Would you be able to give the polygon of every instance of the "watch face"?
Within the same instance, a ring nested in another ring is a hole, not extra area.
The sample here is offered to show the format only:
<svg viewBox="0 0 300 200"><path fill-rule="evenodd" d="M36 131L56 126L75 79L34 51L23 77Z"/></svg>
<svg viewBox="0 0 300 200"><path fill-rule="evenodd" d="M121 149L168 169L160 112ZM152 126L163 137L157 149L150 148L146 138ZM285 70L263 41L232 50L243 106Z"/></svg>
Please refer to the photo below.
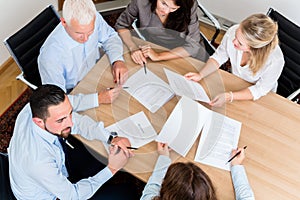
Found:
<svg viewBox="0 0 300 200"><path fill-rule="evenodd" d="M111 132L110 134L113 136L117 136L118 135L117 132Z"/></svg>

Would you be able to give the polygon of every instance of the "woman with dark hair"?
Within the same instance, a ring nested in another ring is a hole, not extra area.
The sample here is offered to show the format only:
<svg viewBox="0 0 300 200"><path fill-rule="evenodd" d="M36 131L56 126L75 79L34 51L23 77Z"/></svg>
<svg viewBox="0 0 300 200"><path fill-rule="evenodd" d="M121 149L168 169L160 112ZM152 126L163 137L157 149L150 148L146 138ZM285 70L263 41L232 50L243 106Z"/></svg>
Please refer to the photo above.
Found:
<svg viewBox="0 0 300 200"><path fill-rule="evenodd" d="M216 200L218 199L212 182L207 174L200 168L191 162L185 163L180 162L171 164L171 160L169 157L169 148L167 144L157 142L157 149L159 156L155 168L144 189L141 200L212 200ZM241 163L245 159L244 148L239 148L232 151L232 155L235 155L239 150L241 153L231 161L231 174L237 200L254 200L254 195L248 182L245 170Z"/></svg>
<svg viewBox="0 0 300 200"><path fill-rule="evenodd" d="M146 62L146 58L149 58L153 61L167 60L182 57L192 56L200 59L204 61L208 58L204 48L200 44L200 39L199 24L197 14L197 1L193 0L132 0L123 13L118 17L115 27L131 53L131 56L134 62L141 65ZM148 45L140 46L133 41L129 30L132 24L137 19L138 19L140 31L141 31L146 40L169 49L168 51L156 52Z"/></svg>

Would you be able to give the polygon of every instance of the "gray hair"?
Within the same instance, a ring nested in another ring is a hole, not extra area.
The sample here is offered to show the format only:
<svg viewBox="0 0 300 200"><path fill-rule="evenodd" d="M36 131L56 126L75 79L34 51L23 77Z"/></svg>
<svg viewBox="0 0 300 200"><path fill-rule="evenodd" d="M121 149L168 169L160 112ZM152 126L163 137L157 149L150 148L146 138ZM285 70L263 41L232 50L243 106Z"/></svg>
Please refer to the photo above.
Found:
<svg viewBox="0 0 300 200"><path fill-rule="evenodd" d="M92 0L65 0L63 6L62 15L64 18L67 24L70 25L72 19L76 20L78 23L82 25L86 25L90 23L95 17L95 15L97 11L95 6Z"/></svg>

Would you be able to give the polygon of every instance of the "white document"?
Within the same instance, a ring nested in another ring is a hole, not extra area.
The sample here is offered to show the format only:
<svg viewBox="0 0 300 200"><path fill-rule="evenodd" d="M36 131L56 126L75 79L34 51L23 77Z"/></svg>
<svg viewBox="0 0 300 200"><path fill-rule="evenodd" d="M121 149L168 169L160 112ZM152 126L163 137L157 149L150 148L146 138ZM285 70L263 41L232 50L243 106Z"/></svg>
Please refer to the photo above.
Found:
<svg viewBox="0 0 300 200"><path fill-rule="evenodd" d="M241 123L235 120L218 113L212 111L205 124L202 133L197 150L197 152L194 161L209 165L229 171L230 171L230 163L227 163L231 156L231 151L237 148L241 127Z"/></svg>
<svg viewBox="0 0 300 200"><path fill-rule="evenodd" d="M186 156L186 155L194 143L196 139L201 131L202 127L203 127L207 117L211 111L200 104L189 98L183 96L177 104L164 125L160 133L157 137L156 141L166 143L168 143L171 148L182 156Z"/></svg>
<svg viewBox="0 0 300 200"><path fill-rule="evenodd" d="M171 148L182 156L186 156L202 129L202 132L194 161L209 165L226 170L230 170L230 163L227 163L231 156L231 150L237 148L241 127L241 123L224 115L218 113L210 110L203 106L199 103L184 96L183 96L177 104L167 120L156 140L159 142L168 143Z"/></svg>
<svg viewBox="0 0 300 200"><path fill-rule="evenodd" d="M185 96L198 101L206 102L206 103L210 102L210 100L202 86L198 83L190 80L188 80L183 76L179 74L165 68L164 69L165 73L168 79L169 84L172 89L175 93L177 95L181 96Z"/></svg>
<svg viewBox="0 0 300 200"><path fill-rule="evenodd" d="M105 128L112 132L113 131L117 132L119 137L120 136L125 137L129 139L130 142L132 147L134 147L138 148L154 140L157 136L157 134L155 130L144 113L144 112L140 111L142 112L136 113L137 114L131 116L107 127Z"/></svg>
<svg viewBox="0 0 300 200"><path fill-rule="evenodd" d="M129 78L126 82L126 86L130 87L129 88L125 90L132 96L136 99L150 111L154 113L160 108L174 96L174 93L167 83L166 83L148 69L146 75L143 68L141 68L141 69L131 76Z"/></svg>

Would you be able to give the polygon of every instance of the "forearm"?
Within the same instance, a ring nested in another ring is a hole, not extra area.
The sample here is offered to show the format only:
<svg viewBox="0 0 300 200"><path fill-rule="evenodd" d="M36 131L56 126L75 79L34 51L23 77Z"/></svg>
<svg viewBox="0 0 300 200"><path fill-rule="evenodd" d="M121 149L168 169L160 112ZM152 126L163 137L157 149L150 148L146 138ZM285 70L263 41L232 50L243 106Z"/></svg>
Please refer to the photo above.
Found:
<svg viewBox="0 0 300 200"><path fill-rule="evenodd" d="M228 101L228 102L232 101L241 100L251 100L253 99L253 95L252 94L248 88L243 89L238 91L235 91L231 93L230 92L226 93L226 98Z"/></svg>
<svg viewBox="0 0 300 200"><path fill-rule="evenodd" d="M251 187L250 186L244 167L241 165L236 165L231 167L231 174L235 192L237 200L247 199L248 200L253 200L255 199L254 194Z"/></svg>
<svg viewBox="0 0 300 200"><path fill-rule="evenodd" d="M104 128L104 123L100 121L98 122L95 121L86 115L81 115L75 112L73 112L73 118L72 120L74 125L72 129L72 133L79 134L83 137L88 140L91 140L96 139L105 142L108 140L110 133L107 129Z"/></svg>
<svg viewBox="0 0 300 200"><path fill-rule="evenodd" d="M177 58L182 58L190 56L190 54L182 47L178 47L171 50L172 51L167 51L159 52L158 55L159 60L169 60Z"/></svg>
<svg viewBox="0 0 300 200"><path fill-rule="evenodd" d="M205 65L204 66L200 71L199 74L201 75L201 79L209 75L217 70L220 66L217 61L212 58L209 58Z"/></svg>
<svg viewBox="0 0 300 200"><path fill-rule="evenodd" d="M130 51L134 51L139 49L139 48L132 39L132 36L129 30L127 29L119 29L118 32L122 40L125 44L129 50Z"/></svg>
<svg viewBox="0 0 300 200"><path fill-rule="evenodd" d="M121 60L119 61L124 61L123 54L123 45L122 41L118 35L117 33L116 35L111 37L104 42L106 43L103 43L103 48L108 56L111 64L112 64L116 61Z"/></svg>

